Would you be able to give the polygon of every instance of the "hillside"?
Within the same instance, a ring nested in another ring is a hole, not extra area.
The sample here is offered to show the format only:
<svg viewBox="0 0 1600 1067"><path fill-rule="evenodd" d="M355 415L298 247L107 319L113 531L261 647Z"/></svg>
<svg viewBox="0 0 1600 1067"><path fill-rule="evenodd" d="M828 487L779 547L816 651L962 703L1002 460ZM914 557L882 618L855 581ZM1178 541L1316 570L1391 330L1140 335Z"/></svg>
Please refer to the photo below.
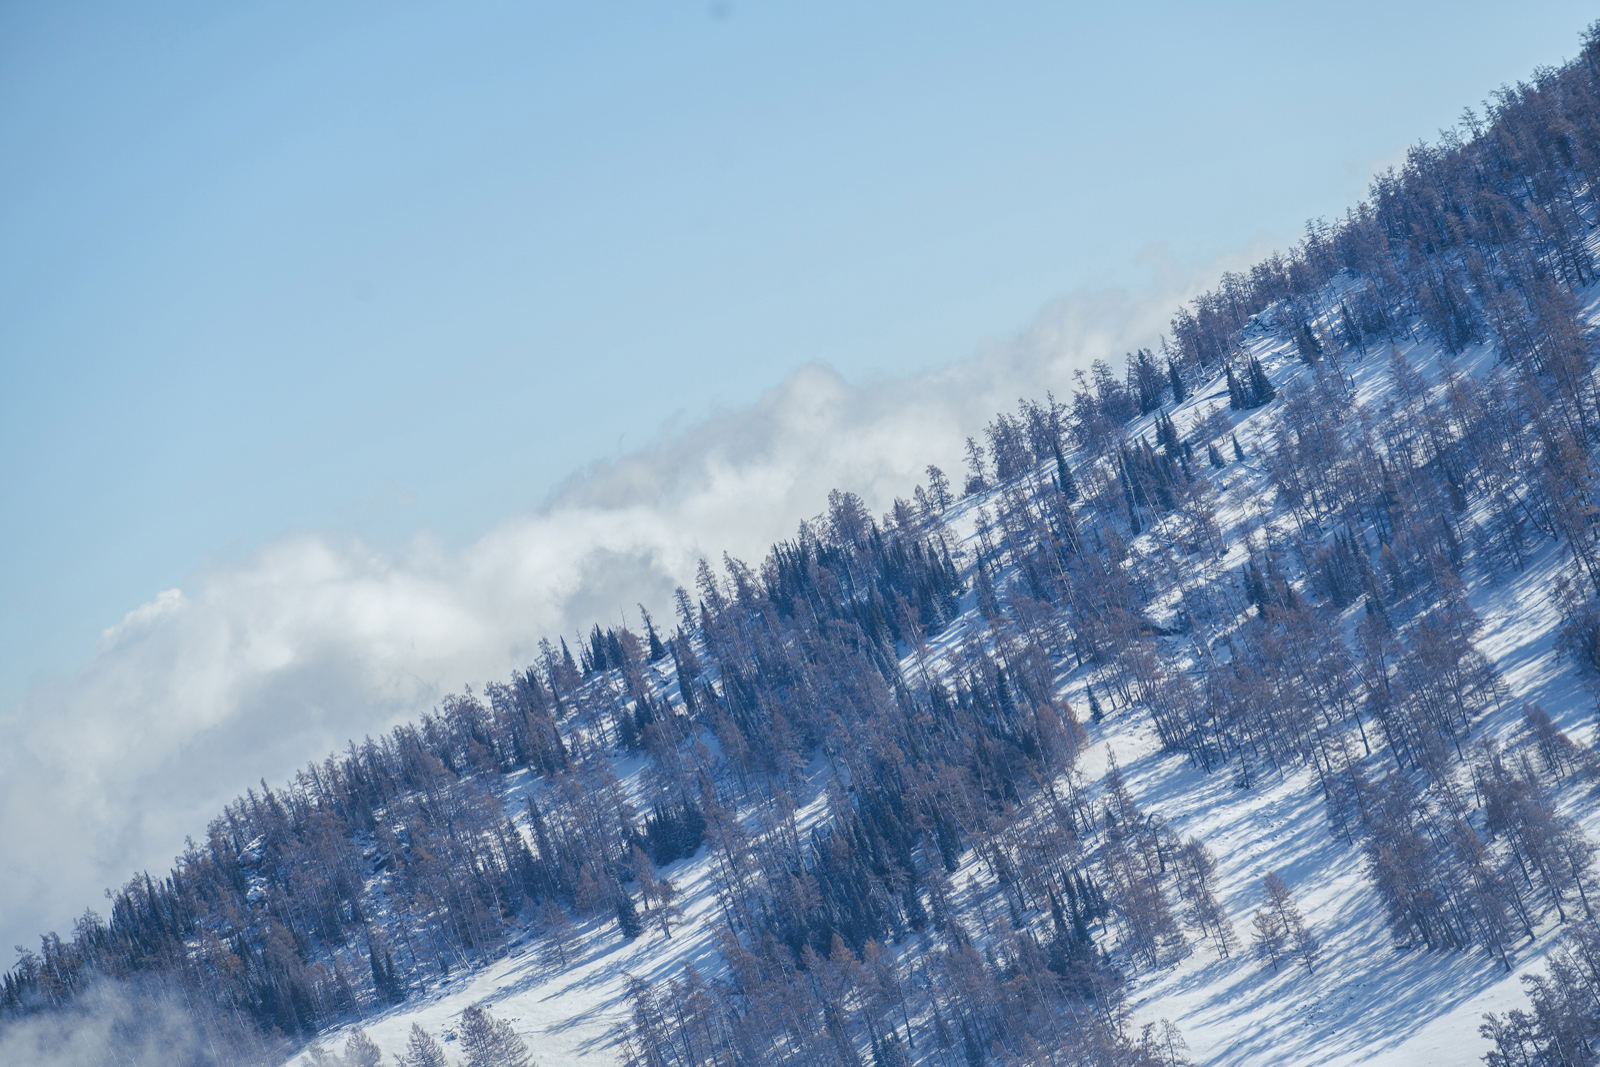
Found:
<svg viewBox="0 0 1600 1067"><path fill-rule="evenodd" d="M1242 941L1230 958L1203 941L1152 967L1118 959L1131 970L1128 993L1135 1025L1167 1020L1179 1027L1194 1063L1239 1065L1276 1063L1471 1064L1493 1046L1476 1034L1483 1013L1525 1006L1520 973L1537 969L1562 932L1552 914L1510 951L1511 973L1482 951L1434 952L1396 937L1385 921L1383 903L1363 874L1363 849L1333 828L1315 769L1269 763L1247 788L1237 768L1201 769L1192 757L1170 751L1135 703L1088 725L1076 769L1088 783L1088 805L1105 805L1104 773L1114 759L1137 806L1180 839L1198 838L1217 855L1216 894ZM550 965L536 940L514 945L506 959L362 1025L382 1048L400 1050L412 1021L439 1035L451 1035L462 1007L479 1002L513 1023L545 1065L577 1064L601 1052L621 1058L619 1035L631 1020L628 977L666 984L692 961L708 981L726 975L717 962L716 857L703 848L696 857L667 865L657 873L677 885L684 918L669 940L654 930L628 942L609 917L584 929L579 940L588 947L566 967ZM1547 594L1567 559L1554 541L1535 550L1520 574L1482 574L1468 584L1469 601L1485 625L1476 640L1504 681L1507 694L1474 725L1473 740L1495 739L1513 751L1526 742L1522 702L1538 703L1577 740L1593 741L1593 698L1552 646L1559 618ZM1281 873L1323 948L1324 961L1313 975L1288 965L1276 971L1254 959L1247 942L1250 916L1262 904L1260 880L1271 869ZM1218 486L1216 521L1230 547L1226 555L1185 562L1189 581L1216 583L1239 573L1251 556L1244 538L1227 536L1261 518L1254 503L1271 490L1267 473L1246 461L1205 474ZM958 888L953 905L983 927L974 940L987 948L1008 905L994 868L973 852L949 878ZM1313 376L1290 341L1264 330L1248 344L1280 393ZM1377 353L1345 364L1353 402L1375 412L1394 399L1394 370ZM803 831L826 819L830 767L821 759L804 769L795 820ZM1233 426L1247 457L1269 449L1282 412L1275 403L1240 415ZM963 612L929 649L929 662L939 663L987 627L971 593ZM977 551L977 515L993 503L988 493L969 498L945 516L967 556ZM1394 348L1435 389L1440 359L1450 357L1435 344L1421 341ZM1587 779L1564 790L1564 808L1593 838L1600 830ZM649 793L644 760L616 752L613 769L637 808ZM1056 690L1069 706L1083 710L1097 670L1058 670ZM1220 394L1206 390L1163 413L1179 422L1201 418ZM1463 374L1492 370L1493 350L1485 344L1451 360ZM1201 673L1188 635L1163 639L1190 673ZM913 933L888 951L907 967L924 947ZM1131 551L1148 556L1164 550L1159 528L1132 542ZM1149 436L1156 429L1153 415L1130 424L1130 436ZM1345 608L1341 622L1348 629L1366 612L1360 604ZM921 668L909 653L900 668L909 677ZM1263 531L1293 517L1269 513Z"/></svg>
<svg viewBox="0 0 1600 1067"><path fill-rule="evenodd" d="M94 1032L77 1061L122 1062L156 1031L138 1012L96 1029L82 1012L107 990L173 1010L182 1062L318 1061L359 1028L387 1054L405 1051L414 1023L459 1060L481 1006L544 1063L1163 1064L1585 1062L1600 1026L1600 931L1593 925L1597 679L1600 675L1600 390L1594 373L1600 173L1600 27L1575 62L1498 95L1494 109L1375 181L1371 201L1179 311L1162 352L1129 353L1122 374L1098 362L1062 404L1052 394L994 418L958 486L941 470L879 517L845 490L756 566L727 557L679 594L675 624L593 630L575 651L561 639L521 673L230 804L168 877L135 879L69 940L49 937L4 978L0 1052ZM479 1042L468 1058L515 1063Z"/></svg>

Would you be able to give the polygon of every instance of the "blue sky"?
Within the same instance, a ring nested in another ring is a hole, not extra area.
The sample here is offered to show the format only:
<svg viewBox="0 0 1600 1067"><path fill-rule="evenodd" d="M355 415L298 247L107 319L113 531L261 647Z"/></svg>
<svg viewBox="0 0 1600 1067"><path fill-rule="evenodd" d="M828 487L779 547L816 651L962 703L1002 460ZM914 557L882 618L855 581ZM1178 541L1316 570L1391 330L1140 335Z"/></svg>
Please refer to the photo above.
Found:
<svg viewBox="0 0 1600 1067"><path fill-rule="evenodd" d="M1308 216L1339 211L1363 189L1369 170L1503 82L1573 53L1582 4L1430 4L1008 5L593 2L568 4L10 4L0 19L0 491L9 521L0 534L0 697L14 702L29 678L83 661L99 631L208 561L232 558L285 531L332 528L390 544L425 529L456 545L536 502L578 465L644 444L668 421L693 422L718 406L742 406L806 361L822 361L856 383L948 364L1023 328L1046 301L1084 286L1141 289L1163 272L1192 271L1256 241L1289 242Z"/></svg>
<svg viewBox="0 0 1600 1067"><path fill-rule="evenodd" d="M45 805L0 823L8 856L24 833L39 837L29 889L0 888L28 925L60 906L50 890L167 857L223 798L469 682L517 661L538 633L661 595L695 555L787 534L834 483L883 500L1019 392L1063 391L1071 367L1152 339L1179 296L1356 201L1371 174L1504 83L1571 55L1590 12L1577 3L1103 4L588 3L10 4L0 9L0 544L0 723L73 722L99 757L29 733L3 796L16 813L24 782L61 783L69 760L95 859L73 860ZM274 742L249 723L264 714L284 728Z"/></svg>

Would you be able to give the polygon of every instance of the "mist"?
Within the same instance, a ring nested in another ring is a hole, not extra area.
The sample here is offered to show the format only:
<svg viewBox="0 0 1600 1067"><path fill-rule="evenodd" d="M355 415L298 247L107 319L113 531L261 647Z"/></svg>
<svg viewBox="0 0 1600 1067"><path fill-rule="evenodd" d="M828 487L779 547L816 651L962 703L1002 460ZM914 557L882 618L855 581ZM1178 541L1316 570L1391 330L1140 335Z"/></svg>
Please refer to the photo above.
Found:
<svg viewBox="0 0 1600 1067"><path fill-rule="evenodd" d="M0 1030L0 1063L33 1067L84 1067L89 1064L122 1067L176 1067L180 1065L209 1065L221 1062L184 1002L157 986L145 986L136 980L122 981L100 980L80 991L65 1008L9 1022Z"/></svg>
<svg viewBox="0 0 1600 1067"><path fill-rule="evenodd" d="M34 688L1 718L9 744L0 753L0 836L7 862L0 869L0 944L33 945L142 869L164 874L190 835L199 840L225 803L262 780L279 783L305 764L429 710L447 693L499 679L533 660L539 640L624 622L637 628L639 602L667 623L672 588L691 584L698 560L729 553L753 563L822 507L831 488L853 490L878 514L923 481L927 464L940 464L958 484L963 439L1019 399L1070 392L1073 371L1156 341L1174 308L1231 262L1145 293L1083 292L1052 304L1020 335L935 372L856 385L826 366L803 366L748 407L722 411L697 425L664 431L647 447L574 473L536 512L508 517L465 548L451 551L421 532L400 551L385 553L337 532L284 537L237 561L196 571L181 589L162 590L104 633L82 669Z"/></svg>

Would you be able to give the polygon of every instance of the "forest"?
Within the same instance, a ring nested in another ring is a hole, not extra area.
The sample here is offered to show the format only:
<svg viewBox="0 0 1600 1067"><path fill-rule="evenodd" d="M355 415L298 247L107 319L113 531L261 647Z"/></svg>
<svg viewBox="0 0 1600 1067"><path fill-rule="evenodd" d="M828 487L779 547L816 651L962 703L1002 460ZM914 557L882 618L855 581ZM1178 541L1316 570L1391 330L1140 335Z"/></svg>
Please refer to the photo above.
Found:
<svg viewBox="0 0 1600 1067"><path fill-rule="evenodd" d="M1107 722L1147 721L1164 749L1238 788L1308 770L1326 834L1352 845L1393 937L1425 952L1469 954L1495 974L1518 969L1520 946L1554 925L1568 931L1517 1007L1482 1020L1492 1065L1589 1064L1600 1032L1600 945L1594 853L1570 802L1600 789L1600 755L1522 697L1485 652L1471 590L1506 580L1557 545L1562 565L1547 594L1565 664L1600 692L1600 401L1592 314L1600 204L1600 22L1570 64L1536 72L1373 181L1367 200L1178 310L1160 343L1080 372L1067 395L1024 399L966 441L966 470L936 468L879 516L847 489L754 565L726 555L676 594L674 616L543 641L537 662L270 785L263 781L226 806L166 873L135 876L65 934L48 933L0 978L0 1031L52 1013L69 1019L96 986L179 1005L199 1039L172 1063L278 1063L327 1031L384 1013L529 941L557 968L590 937L671 938L685 920L666 866L698 854L714 866L719 966L631 984L616 1059L637 1066L1056 1064L1165 1067L1191 1062L1177 1026L1135 1022L1128 989L1137 978L1195 951L1310 975L1327 961L1314 921L1275 871L1260 880L1258 910L1237 925L1217 896L1217 845L1179 834L1134 799L1115 761L1091 778L1081 757ZM527 1063L527 1051L480 1010L466 1063ZM445 1053L419 1028L401 1063L442 1064ZM828 785L818 816L803 815L804 787L819 766ZM1358 393L1355 367L1381 367L1387 389ZM1479 725L1507 708L1518 729L1492 738ZM1241 441L1243 418L1269 419L1270 433ZM1433 367L1405 355L1423 342L1440 354ZM955 876L978 868L990 897ZM344 1063L373 1060L353 1038Z"/></svg>

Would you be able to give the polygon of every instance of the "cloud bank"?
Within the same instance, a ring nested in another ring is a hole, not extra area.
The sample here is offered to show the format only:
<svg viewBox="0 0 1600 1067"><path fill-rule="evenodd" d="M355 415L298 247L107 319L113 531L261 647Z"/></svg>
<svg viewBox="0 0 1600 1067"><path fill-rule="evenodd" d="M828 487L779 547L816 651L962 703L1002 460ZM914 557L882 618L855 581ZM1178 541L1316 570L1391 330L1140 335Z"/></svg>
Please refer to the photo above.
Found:
<svg viewBox="0 0 1600 1067"><path fill-rule="evenodd" d="M205 1040L182 1002L157 989L142 987L137 981L113 982L107 980L92 983L78 994L71 1006L58 1013L47 1013L10 1022L0 1033L0 1063L38 1067L79 1067L114 1064L120 1067L169 1067L173 1065L215 1062Z"/></svg>
<svg viewBox="0 0 1600 1067"><path fill-rule="evenodd" d="M66 923L136 871L166 872L187 834L200 838L222 805L262 778L276 785L310 760L426 711L448 692L498 678L532 661L538 639L614 622L639 601L665 612L673 586L690 583L699 558L728 552L756 563L774 540L792 535L800 519L820 512L831 487L854 490L878 513L917 484L930 461L956 475L963 438L1021 398L1068 391L1073 370L1152 342L1193 285L1172 284L1138 297L1120 293L1080 294L1048 307L1029 331L958 365L912 377L854 387L825 366L805 366L750 407L725 411L630 455L576 473L539 511L505 520L464 550L444 551L421 535L403 552L383 555L348 537L294 536L268 545L243 562L198 573L185 589L164 591L103 633L90 662L72 677L36 688L0 721L0 945L37 944L37 934Z"/></svg>

